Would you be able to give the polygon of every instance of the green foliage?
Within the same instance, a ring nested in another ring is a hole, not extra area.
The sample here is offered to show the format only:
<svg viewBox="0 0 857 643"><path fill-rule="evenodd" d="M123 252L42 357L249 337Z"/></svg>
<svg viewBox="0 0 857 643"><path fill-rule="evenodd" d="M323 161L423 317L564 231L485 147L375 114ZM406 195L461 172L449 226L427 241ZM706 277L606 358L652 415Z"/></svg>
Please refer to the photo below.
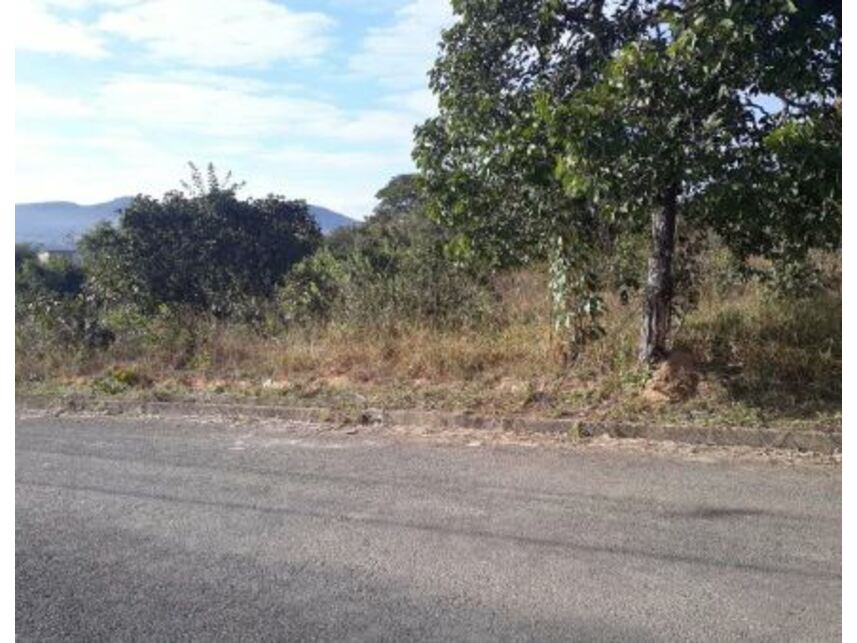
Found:
<svg viewBox="0 0 857 643"><path fill-rule="evenodd" d="M231 171L227 171L226 175L222 178L218 177L215 166L211 163L207 164L205 177L203 177L202 171L192 162L188 162L188 166L191 174L190 181L181 180L180 184L185 192L190 196L203 197L207 195L222 192L236 193L245 186L245 181L238 182L233 180Z"/></svg>
<svg viewBox="0 0 857 643"><path fill-rule="evenodd" d="M604 335L604 330L600 322L604 312L604 304L600 292L600 281L598 275L587 267L585 258L567 247L563 238L558 236L556 243L549 256L549 278L548 285L551 296L554 331L567 341L567 345L563 347L565 358L569 360L575 359L585 344Z"/></svg>
<svg viewBox="0 0 857 643"><path fill-rule="evenodd" d="M597 268L597 273L605 275L605 284L609 290L618 293L621 303L627 305L631 300L642 288L645 278L644 272L645 260L649 242L643 233L626 233L617 235L608 251L598 258L600 264Z"/></svg>
<svg viewBox="0 0 857 643"><path fill-rule="evenodd" d="M82 267L66 257L50 256L43 262L32 248L16 247L15 291L16 295L16 325L32 338L38 338L58 347L81 346L93 348L106 346L115 339L113 335L99 320L100 306L85 285L85 274Z"/></svg>
<svg viewBox="0 0 857 643"><path fill-rule="evenodd" d="M27 262L36 261L37 257L37 252L36 248L29 244L20 244L16 243L15 248L15 265L16 275L26 261Z"/></svg>
<svg viewBox="0 0 857 643"><path fill-rule="evenodd" d="M395 177L377 196L380 201L375 213L361 226L337 231L332 235L325 248L296 266L287 276L279 293L279 299L288 317L295 320L341 321L367 325L415 321L442 326L467 324L484 318L491 308L491 294L487 282L487 274L468 264L457 263L449 257L447 250L449 235L437 224L426 217L418 187L412 176Z"/></svg>
<svg viewBox="0 0 857 643"><path fill-rule="evenodd" d="M600 2L528 0L460 0L453 5L459 20L444 33L440 53L431 75L431 86L439 98L440 114L417 129L414 155L428 198L429 213L453 232L450 244L460 256L477 255L491 265L503 268L548 258L551 266L550 292L554 307L555 328L568 335L570 349L600 335L597 286L601 279L587 262L608 248L620 232L615 222L602 218L586 195L570 192L555 169L565 143L553 136L551 122L543 116L592 83L618 40L644 26L633 3L621 3L611 15Z"/></svg>
<svg viewBox="0 0 857 643"><path fill-rule="evenodd" d="M762 274L763 279L774 296L784 300L799 301L815 297L821 293L838 285L841 275L832 278L809 256L804 255L797 258L781 258L774 261L770 270Z"/></svg>
<svg viewBox="0 0 857 643"><path fill-rule="evenodd" d="M759 144L747 152L748 158L741 174L736 167L717 185L712 185L699 201L691 205L704 221L719 231L742 257L760 254L785 263L799 263L810 249L836 250L840 247L842 218L841 205L841 114L839 106L835 105L818 105L799 116L788 118L781 116L761 134ZM745 214L733 220L723 216L722 211L737 211Z"/></svg>
<svg viewBox="0 0 857 643"><path fill-rule="evenodd" d="M836 248L841 229L841 117L838 106L841 90L841 22L834 2L751 1L747 2L678 3L665 10L660 3L648 3L649 29L622 43L593 86L574 95L556 110L544 112L557 139L566 146L558 169L569 193L594 201L605 215L646 221L652 208L660 207L668 190L677 190L682 215L714 229L742 255L800 253L811 247Z"/></svg>
<svg viewBox="0 0 857 643"><path fill-rule="evenodd" d="M75 296L55 299L41 299L28 302L23 309L19 306L17 311L16 329L23 328L33 338L42 343L50 344L57 348L80 347L92 349L103 348L111 344L115 338L115 334L101 322L101 309L91 296L80 294Z"/></svg>
<svg viewBox="0 0 857 643"><path fill-rule="evenodd" d="M295 265L286 278L277 296L287 318L302 323L324 322L329 321L334 307L342 295L347 285L348 272L345 266L325 247Z"/></svg>
<svg viewBox="0 0 857 643"><path fill-rule="evenodd" d="M633 12L623 7L617 10L622 19L608 18L598 2L527 0L460 0L453 5L459 20L443 34L440 54L432 71L430 85L439 98L439 115L417 129L414 157L427 193L430 215L456 233L455 244L462 253L478 254L495 266L511 266L546 257L561 234L568 241L595 243L603 226L587 202L565 191L553 171L563 145L550 137L550 130L541 113L594 81L594 75L618 35L617 24L633 29Z"/></svg>
<svg viewBox="0 0 857 643"><path fill-rule="evenodd" d="M231 186L223 189L210 166L209 185L206 189L197 171L194 181L197 189L192 197L178 192L168 193L160 200L140 195L124 210L117 226L103 225L84 237L80 244L91 287L103 300L113 303L132 302L145 310L154 311L160 306L187 306L219 316L254 314L257 302L271 297L277 285L293 265L313 252L321 241L321 234L304 201L292 201L273 195L263 199L238 200Z"/></svg>
<svg viewBox="0 0 857 643"><path fill-rule="evenodd" d="M93 388L97 391L111 395L114 395L125 392L136 387L147 386L151 384L149 380L132 368L114 365L105 373L93 381Z"/></svg>
<svg viewBox="0 0 857 643"><path fill-rule="evenodd" d="M424 198L416 174L404 174L395 176L380 190L375 195L379 202L373 213L372 220L381 223L392 223L396 218L408 215L424 207Z"/></svg>
<svg viewBox="0 0 857 643"><path fill-rule="evenodd" d="M567 301L564 318L592 308L592 294L603 255L646 229L654 210L677 212L694 230L716 230L742 260L756 254L795 262L811 248L837 249L841 233L841 3L815 0L717 0L703 3L626 0L614 3L538 0L459 0L453 4L458 20L445 34L430 82L440 102L440 114L418 128L414 153L427 192L429 212L454 232L453 244L461 252L483 254L494 265L506 266L549 255L557 239L567 256L553 255L553 301ZM688 289L674 303L685 310L695 304L693 243L684 239L675 283ZM672 298L672 276L668 274L655 285L664 301ZM607 279L629 292L639 284L624 267L625 278ZM658 248L657 255L671 257L675 248Z"/></svg>
<svg viewBox="0 0 857 643"><path fill-rule="evenodd" d="M39 259L36 251L28 247L16 246L15 267L15 289L18 300L24 303L40 300L52 300L76 296L83 291L84 273L81 267L65 257L50 256L44 262Z"/></svg>

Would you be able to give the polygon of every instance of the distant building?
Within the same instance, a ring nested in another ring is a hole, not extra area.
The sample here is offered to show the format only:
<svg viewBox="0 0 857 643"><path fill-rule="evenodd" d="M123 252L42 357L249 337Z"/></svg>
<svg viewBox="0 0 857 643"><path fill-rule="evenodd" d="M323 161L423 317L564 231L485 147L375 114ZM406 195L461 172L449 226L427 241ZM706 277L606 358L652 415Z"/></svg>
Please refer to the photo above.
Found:
<svg viewBox="0 0 857 643"><path fill-rule="evenodd" d="M42 264L47 264L51 258L63 258L67 259L73 263L79 263L79 255L75 250L61 249L56 250L42 250L37 253L37 260Z"/></svg>

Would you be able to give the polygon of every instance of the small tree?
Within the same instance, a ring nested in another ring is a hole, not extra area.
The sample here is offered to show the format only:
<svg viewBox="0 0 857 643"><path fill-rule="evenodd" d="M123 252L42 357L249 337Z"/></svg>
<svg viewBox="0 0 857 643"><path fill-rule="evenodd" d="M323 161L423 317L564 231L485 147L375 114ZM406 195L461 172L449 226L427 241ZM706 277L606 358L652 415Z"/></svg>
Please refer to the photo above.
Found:
<svg viewBox="0 0 857 643"><path fill-rule="evenodd" d="M207 187L198 172L194 172L192 197L180 192L170 192L160 200L140 195L124 210L117 225L103 225L84 237L81 247L91 284L104 298L134 302L150 310L160 305L181 305L223 316L233 313L246 301L271 296L280 280L296 262L313 252L321 241L321 233L304 202L271 195L263 199L239 200L234 192L240 185L218 180L210 165Z"/></svg>

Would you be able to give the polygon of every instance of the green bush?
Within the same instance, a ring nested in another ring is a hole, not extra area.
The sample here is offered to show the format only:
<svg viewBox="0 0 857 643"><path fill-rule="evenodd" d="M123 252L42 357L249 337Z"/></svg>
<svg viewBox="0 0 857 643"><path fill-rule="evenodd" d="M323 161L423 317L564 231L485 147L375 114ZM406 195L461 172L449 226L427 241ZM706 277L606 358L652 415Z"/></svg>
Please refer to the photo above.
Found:
<svg viewBox="0 0 857 643"><path fill-rule="evenodd" d="M74 297L82 292L85 279L85 274L83 268L67 258L52 256L42 262L34 250L27 247L16 246L16 255L15 290L17 300L23 304L41 299L53 299Z"/></svg>
<svg viewBox="0 0 857 643"><path fill-rule="evenodd" d="M41 261L34 251L16 248L16 320L22 331L38 342L58 347L78 346L88 348L100 348L108 345L114 340L114 334L102 323L99 304L86 287L84 270L74 262L64 257L49 257L47 261Z"/></svg>
<svg viewBox="0 0 857 643"><path fill-rule="evenodd" d="M299 264L286 278L278 294L278 298L287 318L300 323L334 321L362 326L383 325L414 321L440 327L460 327L482 322L496 314L496 297L486 280L452 264L445 257L433 255L428 249L411 248L391 257L396 269L378 270L366 256L354 253L340 260L325 250Z"/></svg>
<svg viewBox="0 0 857 643"><path fill-rule="evenodd" d="M338 231L328 239L325 248L296 266L286 277L278 293L278 300L287 317L294 321L332 321L363 326L416 322L438 327L461 327L484 322L498 315L496 295L490 285L487 271L453 261L446 251L449 238L446 232L426 216L415 183L407 175L393 179L378 195L381 200L375 214L361 226Z"/></svg>
<svg viewBox="0 0 857 643"><path fill-rule="evenodd" d="M676 336L676 346L690 350L711 369L724 375L725 382L736 398L751 398L758 403L787 406L798 402L821 401L835 402L841 399L842 355L841 312L841 295L835 290L825 291L799 300L770 297L762 284L750 284L728 297L717 299L689 315Z"/></svg>
<svg viewBox="0 0 857 643"><path fill-rule="evenodd" d="M326 248L297 264L287 276L277 296L287 320L293 320L303 323L310 322L329 321L334 307L340 299L345 289L348 275L344 265Z"/></svg>
<svg viewBox="0 0 857 643"><path fill-rule="evenodd" d="M767 285L772 294L782 299L791 299L800 300L814 297L838 283L841 275L832 275L810 255L804 255L795 257L783 258L773 262L771 267L764 276Z"/></svg>
<svg viewBox="0 0 857 643"><path fill-rule="evenodd" d="M113 395L125 392L133 388L147 386L151 384L150 380L142 375L132 368L114 365L104 374L93 381L93 386L97 391Z"/></svg>
<svg viewBox="0 0 857 643"><path fill-rule="evenodd" d="M186 306L224 318L259 319L261 302L270 299L283 277L293 265L313 252L321 242L321 233L305 202L271 195L263 199L239 200L231 188L222 189L216 178L211 178L207 189L199 177L198 191L190 196L180 192L169 192L160 200L140 195L124 210L117 225L103 224L86 235L80 243L89 286L102 300L112 303L131 303L153 313L161 305Z"/></svg>

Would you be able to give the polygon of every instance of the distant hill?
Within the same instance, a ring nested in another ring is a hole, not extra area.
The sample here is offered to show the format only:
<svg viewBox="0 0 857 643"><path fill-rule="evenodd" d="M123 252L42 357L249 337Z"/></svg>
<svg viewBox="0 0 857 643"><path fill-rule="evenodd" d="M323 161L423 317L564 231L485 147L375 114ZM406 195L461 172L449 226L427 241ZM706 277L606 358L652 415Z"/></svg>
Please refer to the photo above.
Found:
<svg viewBox="0 0 857 643"><path fill-rule="evenodd" d="M133 197L120 197L104 203L89 205L80 205L76 203L61 201L15 204L15 242L39 245L49 249L72 249L80 236L102 221L114 221L118 219L119 214L130 202ZM355 225L360 222L326 208L310 204L309 209L319 225L323 233L327 234L340 227Z"/></svg>
<svg viewBox="0 0 857 643"><path fill-rule="evenodd" d="M101 221L115 221L118 217L118 213L130 203L132 197L121 197L107 202L91 205L81 205L71 202L58 201L37 203L15 204L15 242L36 244L51 249L72 249L80 236Z"/></svg>
<svg viewBox="0 0 857 643"><path fill-rule="evenodd" d="M342 214L321 206L308 204L310 213L315 219L324 234L327 234L339 228L350 226L360 223L359 221L350 218Z"/></svg>

